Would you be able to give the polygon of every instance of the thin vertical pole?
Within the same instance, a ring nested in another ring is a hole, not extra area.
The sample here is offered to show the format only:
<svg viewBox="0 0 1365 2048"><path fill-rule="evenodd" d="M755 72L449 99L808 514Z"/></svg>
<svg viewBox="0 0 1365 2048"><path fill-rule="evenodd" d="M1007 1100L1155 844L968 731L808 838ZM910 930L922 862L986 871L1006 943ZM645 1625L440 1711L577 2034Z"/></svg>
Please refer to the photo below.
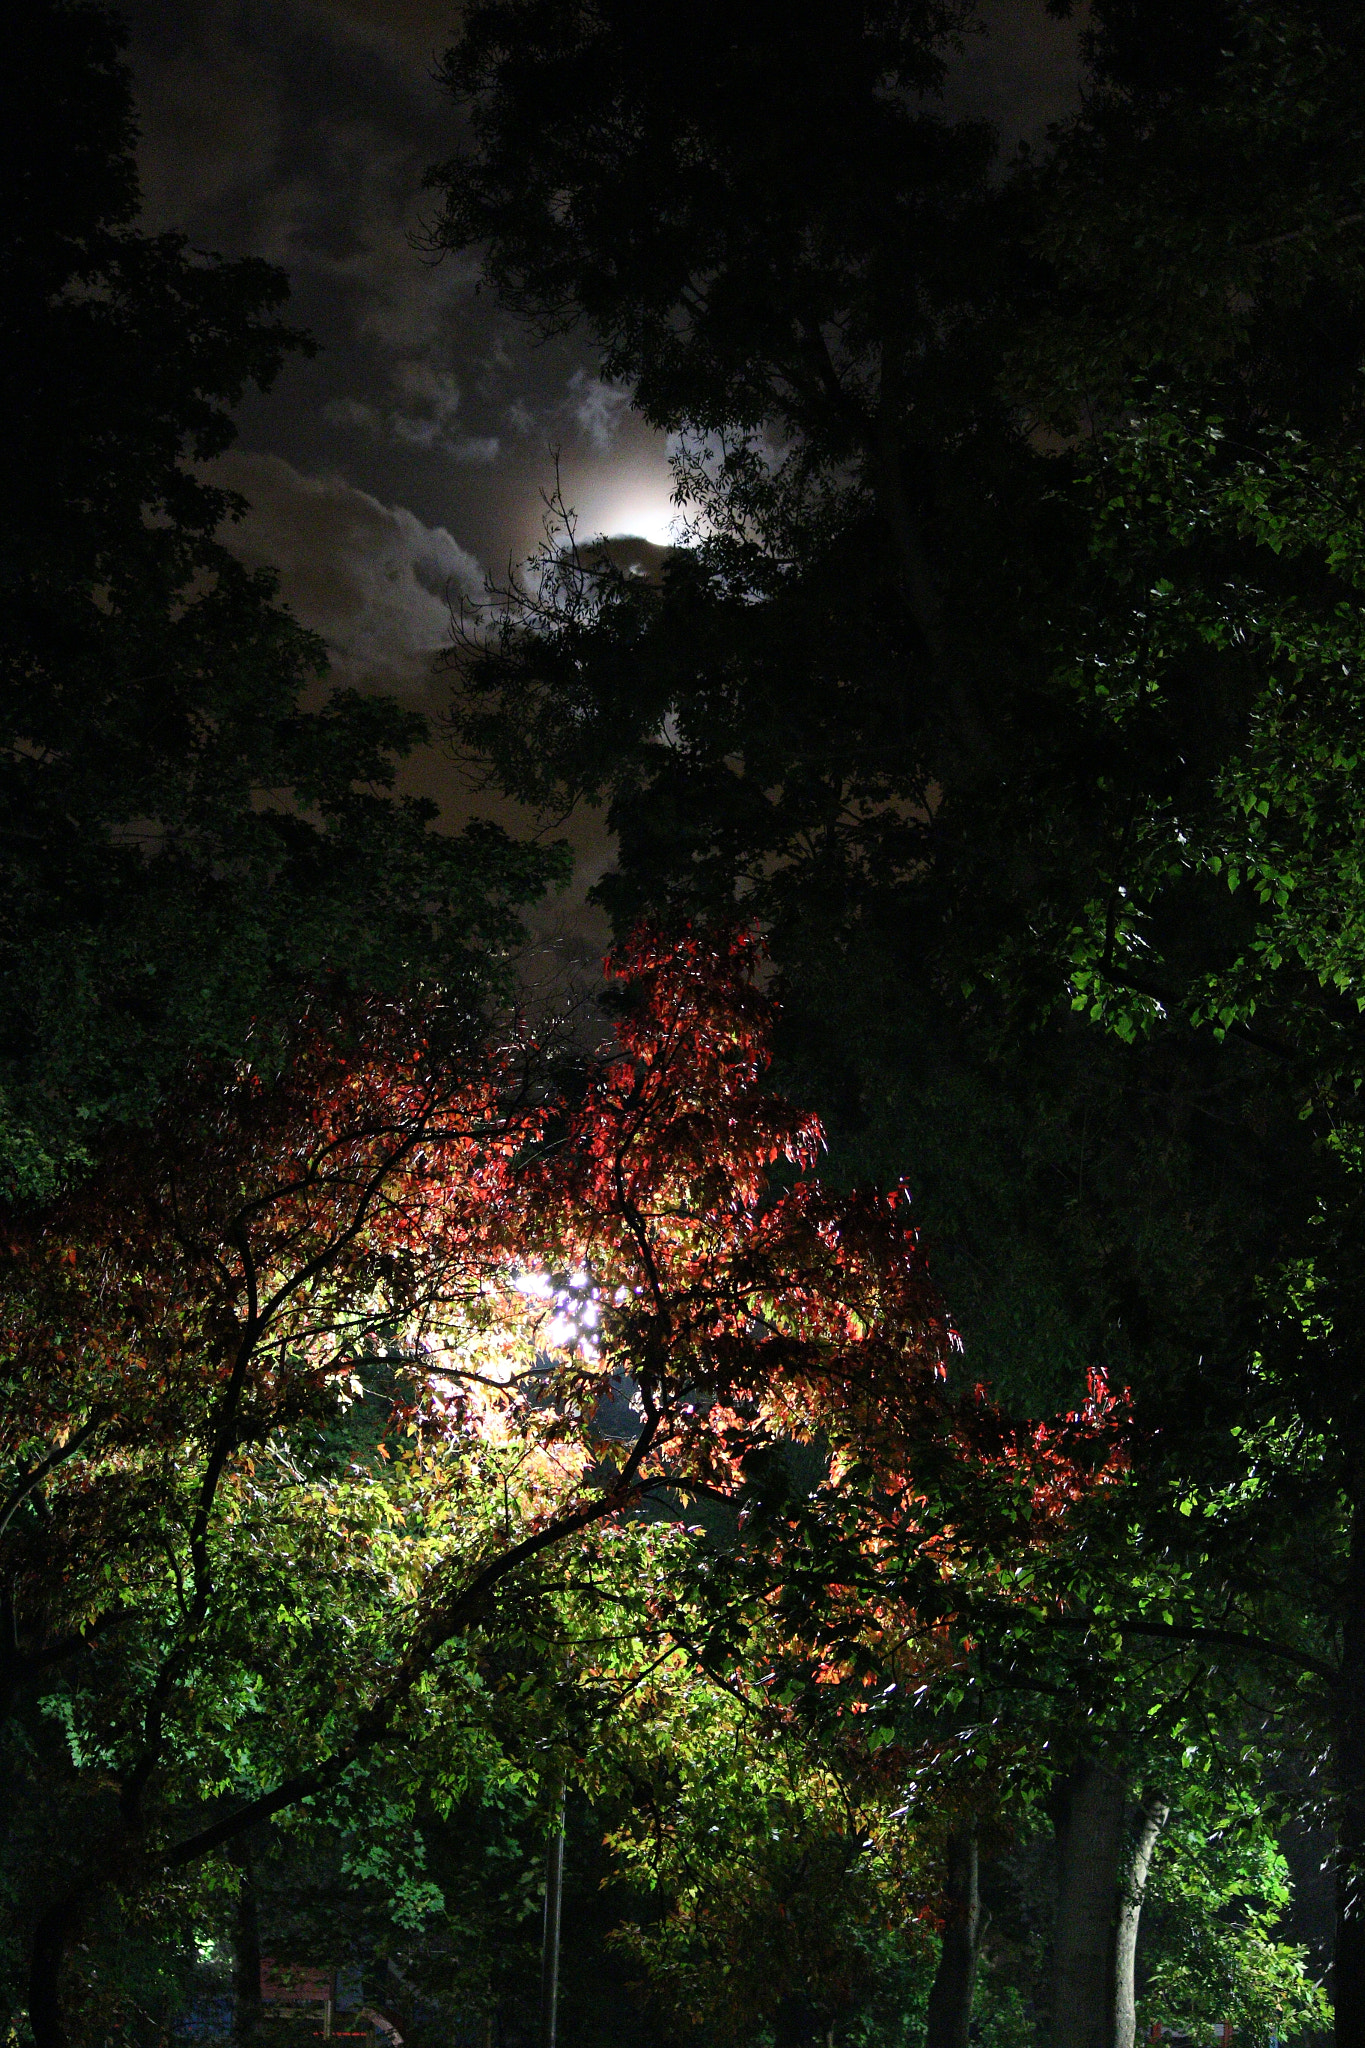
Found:
<svg viewBox="0 0 1365 2048"><path fill-rule="evenodd" d="M544 1921L541 1984L541 2048L556 2048L557 2008L564 1849L565 1780L561 1772L557 1782L552 1818L552 1830L546 1849Z"/></svg>

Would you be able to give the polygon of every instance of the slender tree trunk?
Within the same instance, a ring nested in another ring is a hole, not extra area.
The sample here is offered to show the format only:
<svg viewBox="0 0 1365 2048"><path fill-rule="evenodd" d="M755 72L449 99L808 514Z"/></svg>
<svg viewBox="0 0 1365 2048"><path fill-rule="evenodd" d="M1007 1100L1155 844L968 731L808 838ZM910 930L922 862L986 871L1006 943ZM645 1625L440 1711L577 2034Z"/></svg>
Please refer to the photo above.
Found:
<svg viewBox="0 0 1365 2048"><path fill-rule="evenodd" d="M1145 1888L1156 1842L1169 1814L1169 1805L1159 1794L1148 1792L1139 1807L1127 1865L1120 1884L1115 1945L1113 2048L1134 2048L1136 2033L1136 2001L1135 1966L1138 1929Z"/></svg>
<svg viewBox="0 0 1365 2048"><path fill-rule="evenodd" d="M939 1963L928 2004L924 2048L968 2048L972 2007L982 1927L979 1894L978 1846L974 1826L950 1835L947 1847L947 1883L945 1889L948 1911L943 1932Z"/></svg>
<svg viewBox="0 0 1365 2048"><path fill-rule="evenodd" d="M37 1924L31 1952L28 1985L29 2020L35 2048L69 2048L61 2002L61 1977L67 1951L78 1926L85 1895L75 1890L64 1895L47 1908Z"/></svg>
<svg viewBox="0 0 1365 2048"><path fill-rule="evenodd" d="M15 1709L22 1666L17 1635L17 1623L11 1588L6 1586L0 1596L0 1725L7 1723Z"/></svg>
<svg viewBox="0 0 1365 2048"><path fill-rule="evenodd" d="M541 2048L556 2048L560 1936L563 1877L565 1811L565 1784L562 1775L558 1782L550 1839L547 1844L541 1990Z"/></svg>
<svg viewBox="0 0 1365 2048"><path fill-rule="evenodd" d="M1079 1764L1067 1789L1059 1839L1059 1885L1054 1936L1052 2025L1048 2048L1113 2048L1115 2016L1114 1996L1118 1903L1128 1844L1126 1783L1119 1775L1094 1759Z"/></svg>
<svg viewBox="0 0 1365 2048"><path fill-rule="evenodd" d="M258 2037L261 2019L261 1959L259 1909L249 1848L243 1843L235 1846L231 1859L241 1873L234 1913L233 1989L234 1993L233 2038L238 2048L248 2048Z"/></svg>
<svg viewBox="0 0 1365 2048"><path fill-rule="evenodd" d="M1336 2043L1353 2048L1365 2040L1365 1510L1358 1485L1352 1511L1343 1634L1342 1662L1337 1707L1337 1920L1333 1975Z"/></svg>

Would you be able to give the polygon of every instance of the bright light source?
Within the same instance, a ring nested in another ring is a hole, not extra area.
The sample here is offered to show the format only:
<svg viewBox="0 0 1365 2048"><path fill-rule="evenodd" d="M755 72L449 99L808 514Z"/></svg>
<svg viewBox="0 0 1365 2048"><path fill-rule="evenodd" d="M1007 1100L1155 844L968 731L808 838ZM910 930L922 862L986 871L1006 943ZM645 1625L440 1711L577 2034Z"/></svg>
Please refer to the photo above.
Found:
<svg viewBox="0 0 1365 2048"><path fill-rule="evenodd" d="M674 486L671 472L651 463L646 467L602 471L574 480L565 493L574 509L576 533L580 546L589 545L595 538L636 538L663 547L675 545L684 519L672 496Z"/></svg>
<svg viewBox="0 0 1365 2048"><path fill-rule="evenodd" d="M641 492L608 503L600 523L603 531L609 537L637 536L657 546L668 546L677 542L680 517L679 508L674 504L670 495Z"/></svg>
<svg viewBox="0 0 1365 2048"><path fill-rule="evenodd" d="M553 1304L554 1313L540 1332L540 1341L552 1348L576 1349L586 1362L596 1363L600 1354L595 1334L601 1322L597 1305L600 1290L593 1285L591 1273L582 1267L556 1274L516 1272L511 1275L513 1287L532 1300Z"/></svg>
<svg viewBox="0 0 1365 2048"><path fill-rule="evenodd" d="M544 1273L522 1273L513 1274L513 1286L519 1291L531 1297L548 1300L553 1298L555 1290L551 1279Z"/></svg>

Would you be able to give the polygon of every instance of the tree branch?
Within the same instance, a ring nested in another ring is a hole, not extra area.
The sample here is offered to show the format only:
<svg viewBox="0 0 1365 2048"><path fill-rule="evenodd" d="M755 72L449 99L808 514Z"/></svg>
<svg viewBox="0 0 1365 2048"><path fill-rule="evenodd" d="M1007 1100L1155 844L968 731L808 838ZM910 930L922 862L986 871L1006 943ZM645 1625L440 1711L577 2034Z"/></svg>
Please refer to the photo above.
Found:
<svg viewBox="0 0 1365 2048"><path fill-rule="evenodd" d="M1109 1625L1122 1634L1135 1634L1196 1643L1207 1643L1243 1649L1292 1663L1322 1678L1334 1686L1339 1683L1340 1673L1336 1666L1307 1652L1245 1631L1150 1621L1135 1617L1121 1617L1109 1622L1093 1616L1059 1617L1050 1624L1067 1630Z"/></svg>
<svg viewBox="0 0 1365 2048"><path fill-rule="evenodd" d="M55 1447L40 1463L21 1478L0 1512L0 1536L5 1532L11 1519L23 1502L49 1474L77 1453L106 1418L104 1411L97 1411L85 1424L61 1445Z"/></svg>
<svg viewBox="0 0 1365 2048"><path fill-rule="evenodd" d="M352 1737L322 1763L282 1781L278 1786L167 1850L158 1860L165 1870L182 1868L299 1801L330 1790L351 1766L384 1737L403 1704L438 1652L477 1619L483 1605L499 1583L531 1558L568 1537L618 1513L648 1492L655 1482L627 1483L623 1472L622 1482L608 1493L568 1513L491 1560L419 1630L387 1691L360 1717ZM626 1469L637 1469L659 1424L646 1424Z"/></svg>
<svg viewBox="0 0 1365 2048"><path fill-rule="evenodd" d="M1306 239L1317 233L1333 231L1365 222L1365 211L1356 211L1333 219L1323 224L1308 224L1295 229L1286 231L1256 243L1245 246L1247 253L1260 253L1299 240Z"/></svg>

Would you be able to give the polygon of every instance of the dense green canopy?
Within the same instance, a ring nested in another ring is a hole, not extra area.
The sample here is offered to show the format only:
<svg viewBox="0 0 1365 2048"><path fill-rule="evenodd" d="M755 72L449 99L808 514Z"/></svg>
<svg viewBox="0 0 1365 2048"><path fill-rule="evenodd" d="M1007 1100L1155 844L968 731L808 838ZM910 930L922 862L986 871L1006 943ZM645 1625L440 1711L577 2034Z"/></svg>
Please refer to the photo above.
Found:
<svg viewBox="0 0 1365 2048"><path fill-rule="evenodd" d="M581 321L649 420L678 437L677 477L699 526L653 587L616 577L567 530L547 579L510 594L500 636L464 666L456 717L507 787L535 801L605 798L621 851L600 893L618 918L745 905L768 929L787 1010L786 1059L830 1119L836 1169L909 1176L937 1275L964 1327L967 1366L1034 1413L1100 1362L1130 1382L1147 1437L1134 1452L1151 1494L1127 1535L1153 1557L1182 1554L1168 1517L1203 1499L1198 1567L1155 1613L1134 1562L1113 1554L1112 1614L1194 1644L1218 1610L1254 1634L1264 1554L1310 1525L1327 1569L1270 1657L1315 1659L1359 1597L1342 1552L1357 1507L1354 1120L1360 1066L1355 615L1365 194L1358 9L1099 0L1081 32L1087 93L1042 146L1000 162L990 136L935 95L970 17L908 6L840 8L813 37L774 10L739 37L724 7L555 8L492 0L471 8L444 71L475 139L432 177L447 201L437 240L483 249L486 274L509 306L545 331ZM1360 1718L1352 1620L1317 1709L1332 1736L1342 1879L1337 1965L1340 2039L1362 2024ZM1256 1500L1255 1537L1223 1500L1227 1486Z"/></svg>
<svg viewBox="0 0 1365 2048"><path fill-rule="evenodd" d="M965 0L859 0L819 12L705 0L470 0L440 74L468 117L466 146L431 175L439 250L477 250L488 287L542 335L580 328L674 449L696 529L653 579L622 576L572 523L459 653L454 724L506 792L546 809L604 801L618 854L598 893L628 941L617 1060L595 1068L479 1037L524 903L558 866L487 828L448 838L392 787L424 724L386 700L327 691L325 653L221 541L240 504L211 482L236 400L307 343L280 323L283 279L140 231L119 29L98 5L26 9L5 79L5 364L16 459L0 552L0 1109L7 1211L3 1595L11 1993L43 2045L103 2039L173 1949L148 1916L234 1947L239 2036L257 2025L261 1928L411 1969L442 2013L529 2032L536 1856L568 1775L571 1859L607 1899L568 1972L574 2048L647 2018L671 2044L962 2048L974 2008L989 2048L1131 2048L1137 2018L1316 2029L1325 2003L1283 1927L1289 1818L1335 1830L1337 2040L1365 2030L1365 1492L1360 735L1365 24L1347 0L1094 0L1079 35L1087 92L1049 137L1005 159L988 124L952 115L954 65L983 26ZM770 1093L751 925L767 942L785 1106ZM626 2001L601 2000L607 1952L629 1959Z"/></svg>

